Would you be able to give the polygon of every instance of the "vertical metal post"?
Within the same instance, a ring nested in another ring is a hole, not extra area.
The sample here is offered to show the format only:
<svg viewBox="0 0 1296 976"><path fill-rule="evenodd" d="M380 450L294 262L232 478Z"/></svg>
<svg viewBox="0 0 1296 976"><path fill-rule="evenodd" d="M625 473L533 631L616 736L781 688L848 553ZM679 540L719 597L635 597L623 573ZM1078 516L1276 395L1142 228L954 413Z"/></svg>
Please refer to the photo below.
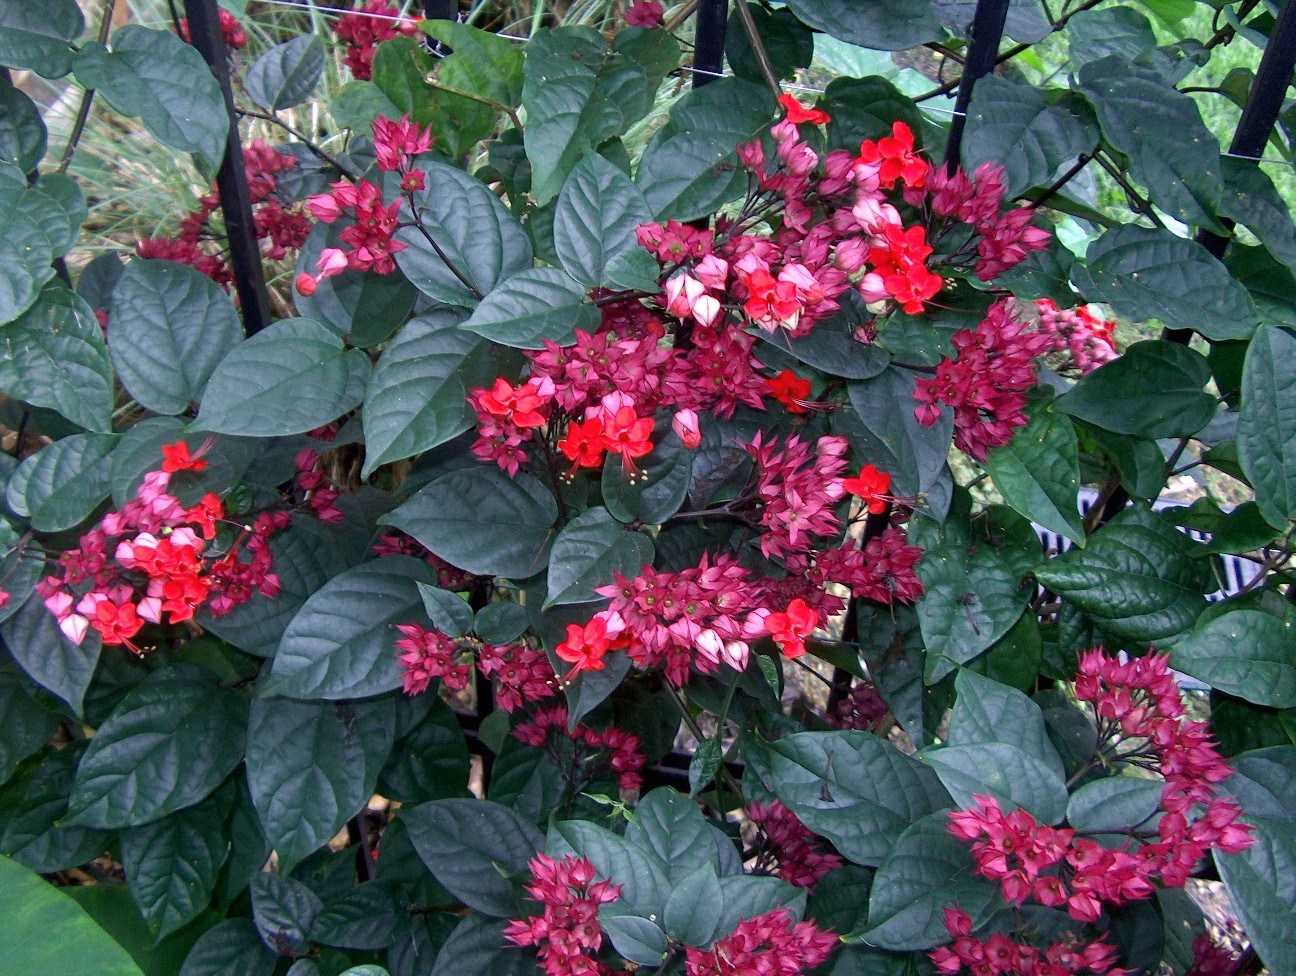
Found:
<svg viewBox="0 0 1296 976"><path fill-rule="evenodd" d="M945 167L952 174L959 166L961 143L966 122L966 114L976 80L994 70L1010 0L978 0L971 29L972 35L961 79L946 147Z"/></svg>
<svg viewBox="0 0 1296 976"><path fill-rule="evenodd" d="M701 87L719 78L722 73L728 11L728 0L700 0L696 13L693 88Z"/></svg>
<svg viewBox="0 0 1296 976"><path fill-rule="evenodd" d="M221 31L216 0L185 0L184 6L192 43L210 67L222 90L230 123L224 156L217 175L217 185L229 244L231 261L247 334L254 335L270 324L269 302L265 284L261 255L254 222L229 74L227 50Z"/></svg>

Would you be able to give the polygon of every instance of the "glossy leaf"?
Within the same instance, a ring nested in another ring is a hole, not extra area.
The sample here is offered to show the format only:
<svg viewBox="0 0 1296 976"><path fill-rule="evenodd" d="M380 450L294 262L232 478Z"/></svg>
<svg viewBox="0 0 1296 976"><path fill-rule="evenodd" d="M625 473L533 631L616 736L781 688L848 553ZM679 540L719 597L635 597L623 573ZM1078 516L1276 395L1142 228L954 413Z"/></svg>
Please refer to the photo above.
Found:
<svg viewBox="0 0 1296 976"><path fill-rule="evenodd" d="M70 823L107 828L140 826L195 804L208 796L244 757L247 706L243 698L232 689L220 688L184 667L155 672L129 692L97 732L79 766L70 805Z"/></svg>
<svg viewBox="0 0 1296 976"><path fill-rule="evenodd" d="M18 88L6 82L0 82L0 163L13 164L24 173L35 172L46 151L48 139L46 127L35 104L28 95Z"/></svg>
<svg viewBox="0 0 1296 976"><path fill-rule="evenodd" d="M325 63L324 45L316 35L304 34L272 47L255 60L248 69L244 82L247 92L255 103L272 112L297 106L308 99L323 75Z"/></svg>
<svg viewBox="0 0 1296 976"><path fill-rule="evenodd" d="M0 237L0 324L16 318L33 304L44 285L55 276L51 264L57 249L45 224L47 212L43 195L25 185L25 181L15 180L10 183L0 183L0 226L5 226L5 234Z"/></svg>
<svg viewBox="0 0 1296 976"><path fill-rule="evenodd" d="M495 467L478 467L469 470L450 472L427 485L396 510L379 520L408 533L447 562L471 573L523 579L544 569L558 507L550 491L535 479L523 473L512 479Z"/></svg>
<svg viewBox="0 0 1296 976"><path fill-rule="evenodd" d="M111 313L114 328L110 354L121 383L140 404L156 412L177 415L199 401L214 369L241 340L242 330L230 298L212 280L188 267L170 261L131 261L114 290Z"/></svg>
<svg viewBox="0 0 1296 976"><path fill-rule="evenodd" d="M1212 687L1259 705L1277 708L1296 707L1296 633L1291 622L1256 610L1238 609L1216 617L1195 629L1171 648L1171 664L1176 669L1197 678Z"/></svg>
<svg viewBox="0 0 1296 976"><path fill-rule="evenodd" d="M1061 773L1060 761L1048 764L1015 743L991 742L948 746L924 752L923 756L933 767L959 808L970 808L978 795L995 796L1005 808L1021 807L1045 824L1058 824L1066 812L1067 792Z"/></svg>
<svg viewBox="0 0 1296 976"><path fill-rule="evenodd" d="M274 971L277 957L264 947L251 920L246 918L236 918L222 921L200 937L186 958L178 976L224 976L237 971L241 976L270 976Z"/></svg>
<svg viewBox="0 0 1296 976"><path fill-rule="evenodd" d="M663 523L678 511L687 496L692 474L693 452L687 450L673 433L666 433L662 423L654 434L655 443L652 452L636 461L637 473L633 479L627 471L622 457L610 454L604 461L601 478L601 491L607 510L617 519L627 523L637 519L649 525Z"/></svg>
<svg viewBox="0 0 1296 976"><path fill-rule="evenodd" d="M426 622L416 582L434 583L436 574L425 562L406 556L390 556L348 569L331 579L308 598L284 632L269 675L260 690L262 695L278 695L303 699L320 698L332 700L375 696L401 687L403 674L393 647L398 635L394 623Z"/></svg>
<svg viewBox="0 0 1296 976"><path fill-rule="evenodd" d="M1039 706L1019 690L968 670L959 670L955 684L957 699L951 715L947 741L951 745L1009 743L1017 746L1059 774L1063 771L1061 760L1049 738L1043 714Z"/></svg>
<svg viewBox="0 0 1296 976"><path fill-rule="evenodd" d="M630 531L613 519L606 509L595 506L567 524L556 537L550 555L547 591L544 607L559 605L595 602L604 598L594 592L596 587L608 585L614 573L633 578L643 566L652 564L654 549L651 539L642 533Z"/></svg>
<svg viewBox="0 0 1296 976"><path fill-rule="evenodd" d="M72 528L83 522L110 493L110 455L118 439L112 434L77 434L55 442L23 460L9 482L6 499L9 508L19 515L30 518L32 526L39 531L52 532Z"/></svg>
<svg viewBox="0 0 1296 976"><path fill-rule="evenodd" d="M503 933L505 926L503 921L470 912L455 928L437 954L431 972L435 976L478 976L487 972L494 976L530 976L537 967L534 957L505 940Z"/></svg>
<svg viewBox="0 0 1296 976"><path fill-rule="evenodd" d="M1194 329L1212 340L1249 338L1256 327L1256 314L1245 288L1198 243L1160 230L1128 225L1109 230L1090 244L1086 253L1087 265L1074 269L1073 281L1087 300L1108 302L1118 314L1135 321L1154 319L1171 328Z"/></svg>
<svg viewBox="0 0 1296 976"><path fill-rule="evenodd" d="M308 319L296 318L278 321L240 345L222 360L209 379L194 429L246 436L265 437L302 433L323 426L355 408L362 401L371 370L369 359L361 349L346 349L342 339L326 326Z"/></svg>
<svg viewBox="0 0 1296 976"><path fill-rule="evenodd" d="M84 755L84 745L76 744L47 754L28 776L20 776L7 786L3 795L7 807L12 802L15 806L0 838L0 853L39 873L51 873L75 867L102 855L111 843L111 835L105 831L67 823L68 801L73 785L77 764Z"/></svg>
<svg viewBox="0 0 1296 976"><path fill-rule="evenodd" d="M1296 822L1251 816L1256 844L1246 851L1236 854L1215 853L1215 863L1231 897L1239 918L1261 959L1272 972L1296 971L1296 942L1292 942L1291 933L1296 930Z"/></svg>
<svg viewBox="0 0 1296 976"><path fill-rule="evenodd" d="M71 70L75 53L73 44L80 38L85 26L84 17L76 0L53 0L38 7L20 2L6 2L0 8L0 65L21 69L30 69L47 78L59 78Z"/></svg>
<svg viewBox="0 0 1296 976"><path fill-rule="evenodd" d="M263 872L254 878L250 888L254 922L261 939L267 948L280 955L299 956L311 948L309 933L316 918L324 908L317 895L301 882L286 876Z"/></svg>
<svg viewBox="0 0 1296 976"><path fill-rule="evenodd" d="M1009 506L1032 521L1081 545L1085 539L1078 503L1079 479L1079 452L1075 431L1069 419L1046 408L1030 411L1028 425L1017 432L1008 444L989 453L985 465L995 486Z"/></svg>
<svg viewBox="0 0 1296 976"><path fill-rule="evenodd" d="M1259 510L1272 525L1283 526L1296 515L1296 406L1289 395L1296 378L1296 338L1284 329L1265 327L1256 336L1247 351L1243 376L1242 401L1237 434L1238 459L1255 491Z"/></svg>
<svg viewBox="0 0 1296 976"><path fill-rule="evenodd" d="M23 680L14 672L0 670L0 784L7 782L14 773L20 763L46 743L59 723L59 717L46 709L29 694Z"/></svg>
<svg viewBox="0 0 1296 976"><path fill-rule="evenodd" d="M84 699L98 664L102 645L100 635L91 629L80 644L75 644L63 635L54 616L45 606L42 598L33 592L16 612L0 624L0 637L13 658L32 680L67 703L74 715L81 717Z"/></svg>
<svg viewBox="0 0 1296 976"><path fill-rule="evenodd" d="M899 4L884 0L863 0L859 3L848 0L791 0L789 8L807 25L850 43L881 50L903 50L939 36L941 27L930 3L925 0L905 0Z"/></svg>
<svg viewBox="0 0 1296 976"><path fill-rule="evenodd" d="M944 470L953 431L952 415L944 412L935 425L928 427L917 422L913 410L895 409L895 403L907 403L916 388L914 374L896 367L890 367L874 377L849 383L847 387L853 412L840 411L833 421L842 425L835 431L847 436L857 454L892 475L895 493L916 495L931 488Z"/></svg>
<svg viewBox="0 0 1296 976"><path fill-rule="evenodd" d="M639 189L621 169L599 155L590 155L580 162L568 177L558 197L554 218L554 244L562 265L571 276L584 285L609 287L615 284L608 276L607 268L614 260L638 249L636 227L652 220L652 212Z"/></svg>
<svg viewBox="0 0 1296 976"><path fill-rule="evenodd" d="M586 290L562 270L554 268L533 268L520 271L499 283L476 307L460 328L513 348L542 349L545 339L566 346L574 341L574 328L593 333L599 322L598 308L586 301Z"/></svg>

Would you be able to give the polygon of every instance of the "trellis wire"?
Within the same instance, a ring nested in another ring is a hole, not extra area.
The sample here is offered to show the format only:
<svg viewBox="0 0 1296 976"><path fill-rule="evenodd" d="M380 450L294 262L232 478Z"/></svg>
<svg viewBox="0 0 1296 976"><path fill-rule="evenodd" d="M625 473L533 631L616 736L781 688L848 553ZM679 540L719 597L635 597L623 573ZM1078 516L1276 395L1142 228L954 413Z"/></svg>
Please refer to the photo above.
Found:
<svg viewBox="0 0 1296 976"><path fill-rule="evenodd" d="M270 325L269 301L264 278L264 271L251 208L250 193L243 161L241 143L229 74L227 50L219 23L219 11L216 0L185 0L185 9L192 43L210 67L221 88L229 121L229 133L216 181L227 234L235 287L240 300L247 334L253 335Z"/></svg>

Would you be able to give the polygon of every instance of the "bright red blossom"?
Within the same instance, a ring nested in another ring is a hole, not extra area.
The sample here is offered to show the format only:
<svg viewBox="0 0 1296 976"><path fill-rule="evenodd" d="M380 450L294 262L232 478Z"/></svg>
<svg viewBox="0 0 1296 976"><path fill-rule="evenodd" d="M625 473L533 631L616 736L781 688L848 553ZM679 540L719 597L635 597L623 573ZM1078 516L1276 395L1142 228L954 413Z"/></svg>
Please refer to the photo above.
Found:
<svg viewBox="0 0 1296 976"><path fill-rule="evenodd" d="M197 455L191 455L187 443L182 440L173 444L162 445L161 452L163 457L162 470L168 473L186 470L200 473L208 467L207 462L199 459L204 452L206 445L201 449Z"/></svg>
<svg viewBox="0 0 1296 976"><path fill-rule="evenodd" d="M859 497L865 502L869 513L873 515L884 514L891 499L887 494L890 489L891 479L889 473L881 471L871 464L862 467L857 477L844 479L842 484L846 491Z"/></svg>
<svg viewBox="0 0 1296 976"><path fill-rule="evenodd" d="M801 657L806 651L804 639L810 636L819 625L818 614L799 598L793 600L783 612L771 613L764 617L764 625L773 639L788 658Z"/></svg>
<svg viewBox="0 0 1296 976"><path fill-rule="evenodd" d="M929 164L915 152L913 132L905 123L897 120L893 123L891 136L884 137L876 141L866 139L861 143L859 160L866 164L880 166L878 175L883 189L893 189L898 180L913 188L923 188L930 168Z"/></svg>
<svg viewBox="0 0 1296 976"><path fill-rule="evenodd" d="M786 408L789 413L804 414L809 412L804 403L809 397L811 389L810 381L799 376L790 369L785 369L773 378L765 381L771 396Z"/></svg>
<svg viewBox="0 0 1296 976"><path fill-rule="evenodd" d="M786 93L779 97L778 102L786 111L787 120L795 125L806 123L817 125L828 124L831 120L830 115L822 110L807 108L793 95Z"/></svg>

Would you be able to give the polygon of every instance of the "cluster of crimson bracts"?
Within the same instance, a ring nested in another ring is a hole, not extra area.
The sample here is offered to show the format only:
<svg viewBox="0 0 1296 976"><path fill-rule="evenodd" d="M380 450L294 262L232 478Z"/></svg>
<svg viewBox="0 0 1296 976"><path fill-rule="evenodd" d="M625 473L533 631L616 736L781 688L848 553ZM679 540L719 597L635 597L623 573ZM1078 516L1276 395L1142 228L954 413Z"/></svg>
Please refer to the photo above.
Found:
<svg viewBox="0 0 1296 976"><path fill-rule="evenodd" d="M419 15L402 18L398 8L385 0L367 0L358 10L341 14L335 23L335 32L339 40L348 45L343 59L356 80L367 80L371 78L375 49L379 43L400 36L413 36L418 30Z"/></svg>
<svg viewBox="0 0 1296 976"><path fill-rule="evenodd" d="M541 968L547 976L612 976L611 967L593 957L603 945L603 931L598 919L598 906L619 900L621 887L606 880L595 882L595 867L588 860L568 855L557 861L544 854L537 854L528 864L534 880L526 889L543 910L540 914L512 922L505 931L505 937L516 945L537 947Z"/></svg>
<svg viewBox="0 0 1296 976"><path fill-rule="evenodd" d="M284 205L274 194L277 186L276 175L297 166L296 158L277 151L259 138L242 149L257 237L266 241L266 256L273 260L283 260L289 248L298 249L305 243L311 228L308 218L297 208ZM207 194L199 198L198 207L185 217L177 234L171 237L161 236L137 241L136 252L140 257L171 260L188 265L226 287L233 281L233 274L223 258L207 249L204 244L212 235L210 219L221 204L218 193L214 185Z"/></svg>
<svg viewBox="0 0 1296 976"><path fill-rule="evenodd" d="M60 574L47 576L36 587L66 637L79 645L92 627L107 645L125 645L137 653L143 653L133 640L146 623L178 624L190 620L200 608L218 616L226 613L258 592L272 598L280 589L269 545L270 536L288 526L289 512L262 512L251 525L240 526L232 542L222 548L216 544L218 525L227 519L222 501L210 492L195 505L186 507L168 489L175 471L202 471L208 462L191 455L185 442L163 447L163 468L147 474L133 499L120 510L108 513L97 527L82 535L79 545L59 557Z"/></svg>
<svg viewBox="0 0 1296 976"><path fill-rule="evenodd" d="M733 933L718 939L707 949L686 948L685 976L802 976L826 961L838 943L838 936L831 931L821 930L812 921L795 922L788 909L776 909L758 916L740 921Z"/></svg>
<svg viewBox="0 0 1296 976"><path fill-rule="evenodd" d="M1116 948L1101 940L1083 942L1078 940L1051 943L1042 949L1028 942L1019 942L1002 933L993 933L983 940L972 934L972 920L967 914L956 908L945 910L943 922L953 938L951 945L933 950L930 955L938 973L955 976L966 971L973 976L1131 976L1132 970L1117 967L1118 956Z"/></svg>
<svg viewBox="0 0 1296 976"><path fill-rule="evenodd" d="M844 864L843 859L820 838L803 825L795 813L776 799L768 803L748 803L745 809L748 819L759 829L758 851L753 869L756 874L769 871L790 884L810 889L825 875Z"/></svg>
<svg viewBox="0 0 1296 976"><path fill-rule="evenodd" d="M1106 847L1068 827L1050 827L1023 810L1003 811L995 798L977 795L975 808L950 814L952 834L970 845L977 873L999 883L1004 898L1017 906L1029 901L1064 910L1078 922L1096 922L1104 909L1151 897L1157 886L1183 887L1197 863L1213 848L1234 854L1253 844L1238 805L1218 795L1216 786L1232 773L1200 722L1186 720L1181 695L1164 655L1152 654L1122 662L1096 649L1082 655L1075 683L1075 698L1092 706L1098 722L1097 759L1105 765L1128 764L1162 776L1161 806L1152 822L1131 826L1131 839L1119 848ZM1110 948L1102 943L1062 948L1084 960L1088 970L1066 969L1073 963L1036 953L1023 963L1026 948L997 935L984 942L970 936L970 920L960 911L945 916L955 945L931 953L939 972L955 974L965 966L976 976L1016 972L1053 976L1079 971L1113 972Z"/></svg>
<svg viewBox="0 0 1296 976"><path fill-rule="evenodd" d="M640 739L634 734L615 727L598 731L583 725L569 726L567 708L563 704L538 708L526 721L518 724L510 733L517 739L528 745L545 750L557 767L571 769L576 782L591 782L598 776L600 766L605 766L618 777L619 788L624 791L638 790L642 784L641 771L645 763ZM570 754L563 751L569 745L574 751Z"/></svg>

